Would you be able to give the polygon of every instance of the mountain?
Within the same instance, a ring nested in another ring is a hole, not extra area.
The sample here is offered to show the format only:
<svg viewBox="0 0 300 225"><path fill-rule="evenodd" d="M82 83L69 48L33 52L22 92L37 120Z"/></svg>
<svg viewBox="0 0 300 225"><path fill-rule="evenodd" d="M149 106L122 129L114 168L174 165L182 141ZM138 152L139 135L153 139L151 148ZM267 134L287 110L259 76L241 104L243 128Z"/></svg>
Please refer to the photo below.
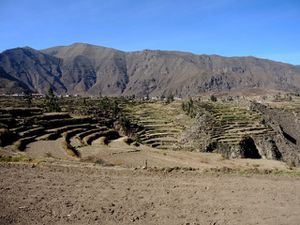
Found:
<svg viewBox="0 0 300 225"><path fill-rule="evenodd" d="M3 81L5 78L5 74L7 74L14 79L15 85L19 87L18 89L24 89L24 87L32 91L43 93L47 91L50 85L57 93L66 92L67 90L61 80L62 73L60 68L61 66L62 60L58 58L48 55L36 50L27 47L25 48L18 48L10 50L4 51L0 56L0 70L5 71L2 73L0 73L0 85L3 86Z"/></svg>
<svg viewBox="0 0 300 225"><path fill-rule="evenodd" d="M152 96L160 96L172 93L178 96L189 96L209 91L221 91L258 88L300 92L300 67L278 62L252 57L225 57L214 55L196 55L191 53L171 51L148 50L133 52L125 52L114 49L80 43L76 43L69 46L60 46L38 51L28 47L11 49L0 53L0 92L20 92L26 89L37 92L44 93L51 87L58 93L63 93L87 95L132 95L143 96L148 94Z"/></svg>
<svg viewBox="0 0 300 225"><path fill-rule="evenodd" d="M24 92L27 88L28 90L27 85L6 73L3 69L3 68L0 67L0 93L7 93L12 94L16 92L17 93Z"/></svg>
<svg viewBox="0 0 300 225"><path fill-rule="evenodd" d="M64 47L56 47L44 50L41 52L63 60L61 67L63 72L61 80L66 86L69 93L76 94L81 94L88 93L94 95L98 95L100 92L106 95L119 95L123 93L128 82L126 62L126 53L117 50L85 44L76 43L72 45Z"/></svg>

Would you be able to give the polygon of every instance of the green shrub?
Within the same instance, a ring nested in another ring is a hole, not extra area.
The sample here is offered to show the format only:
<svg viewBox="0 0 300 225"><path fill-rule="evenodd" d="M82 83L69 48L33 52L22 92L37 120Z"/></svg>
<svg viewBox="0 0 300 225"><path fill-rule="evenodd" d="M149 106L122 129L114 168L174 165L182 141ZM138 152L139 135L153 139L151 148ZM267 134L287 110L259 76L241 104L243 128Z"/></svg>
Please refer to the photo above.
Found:
<svg viewBox="0 0 300 225"><path fill-rule="evenodd" d="M0 162L18 162L27 161L28 159L26 157L22 156L0 156Z"/></svg>
<svg viewBox="0 0 300 225"><path fill-rule="evenodd" d="M174 101L174 96L171 92L167 97L166 102L166 104L168 104Z"/></svg>
<svg viewBox="0 0 300 225"><path fill-rule="evenodd" d="M211 94L210 99L212 102L216 102L217 101L217 97L213 95L212 96Z"/></svg>
<svg viewBox="0 0 300 225"><path fill-rule="evenodd" d="M27 107L31 107L32 105L32 101L33 97L32 96L32 92L31 91L27 89L24 93L24 99L27 106Z"/></svg>
<svg viewBox="0 0 300 225"><path fill-rule="evenodd" d="M48 112L60 112L61 110L61 109L58 103L58 98L54 93L52 89L53 88L49 88L48 92L45 98L44 103L45 111Z"/></svg>
<svg viewBox="0 0 300 225"><path fill-rule="evenodd" d="M192 118L196 117L197 114L195 104L194 106L194 102L191 98L186 102L182 102L182 110L188 115Z"/></svg>
<svg viewBox="0 0 300 225"><path fill-rule="evenodd" d="M108 118L114 118L112 119L118 118L122 110L119 105L120 104L119 99L113 98L112 98L105 97L100 99L99 104L98 106L100 111L102 115Z"/></svg>

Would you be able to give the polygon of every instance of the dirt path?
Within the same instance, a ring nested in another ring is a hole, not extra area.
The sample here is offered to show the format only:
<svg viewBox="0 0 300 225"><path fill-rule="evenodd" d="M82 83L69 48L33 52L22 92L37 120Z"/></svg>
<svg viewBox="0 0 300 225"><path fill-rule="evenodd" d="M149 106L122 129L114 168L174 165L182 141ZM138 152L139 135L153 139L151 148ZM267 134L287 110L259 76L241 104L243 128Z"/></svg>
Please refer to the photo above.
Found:
<svg viewBox="0 0 300 225"><path fill-rule="evenodd" d="M300 179L295 177L265 176L260 175L248 176L205 174L195 171L183 173L179 171L168 173L107 167L94 166L93 164L58 162L54 164L48 163L32 168L30 164L12 164L0 163L0 224L103 224L107 225L112 224L196 224L235 224L239 225L262 224L298 225L300 220Z"/></svg>

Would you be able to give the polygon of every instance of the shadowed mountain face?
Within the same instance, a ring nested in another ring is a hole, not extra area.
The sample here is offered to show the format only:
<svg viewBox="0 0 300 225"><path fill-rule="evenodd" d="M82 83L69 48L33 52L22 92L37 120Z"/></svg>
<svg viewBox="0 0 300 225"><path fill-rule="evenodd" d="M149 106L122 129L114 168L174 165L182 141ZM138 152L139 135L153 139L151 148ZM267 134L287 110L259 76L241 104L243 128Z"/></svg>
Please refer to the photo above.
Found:
<svg viewBox="0 0 300 225"><path fill-rule="evenodd" d="M18 48L6 51L0 54L0 68L5 72L0 74L0 85L2 86L3 82L5 78L5 73L14 79L15 85L19 87L17 90L26 88L32 91L40 92L42 93L48 90L50 85L57 92L62 92L67 91L64 85L61 81L62 72L61 71L61 64L62 60L27 47L25 48Z"/></svg>
<svg viewBox="0 0 300 225"><path fill-rule="evenodd" d="M139 52L124 52L112 49L86 44L77 43L69 46L55 47L40 51L29 48L18 48L5 51L0 54L0 89L1 93L14 92L20 92L26 88L36 92L45 93L50 86L58 93L63 93L87 95L132 95L143 96L148 94L152 96L159 96L171 93L180 96L194 95L208 91L223 91L239 89L250 89L254 88L283 90L300 92L300 67L273 61L251 57L228 57L201 55L195 55L190 53L166 51L153 51L147 50Z"/></svg>

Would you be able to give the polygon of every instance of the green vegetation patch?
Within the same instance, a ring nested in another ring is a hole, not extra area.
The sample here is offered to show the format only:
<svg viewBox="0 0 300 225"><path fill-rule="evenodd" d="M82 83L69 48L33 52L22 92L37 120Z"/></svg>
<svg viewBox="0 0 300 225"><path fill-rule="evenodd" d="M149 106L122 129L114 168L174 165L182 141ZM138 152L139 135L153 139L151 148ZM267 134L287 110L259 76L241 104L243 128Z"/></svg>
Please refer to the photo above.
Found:
<svg viewBox="0 0 300 225"><path fill-rule="evenodd" d="M25 162L30 160L24 156L0 156L0 162Z"/></svg>

